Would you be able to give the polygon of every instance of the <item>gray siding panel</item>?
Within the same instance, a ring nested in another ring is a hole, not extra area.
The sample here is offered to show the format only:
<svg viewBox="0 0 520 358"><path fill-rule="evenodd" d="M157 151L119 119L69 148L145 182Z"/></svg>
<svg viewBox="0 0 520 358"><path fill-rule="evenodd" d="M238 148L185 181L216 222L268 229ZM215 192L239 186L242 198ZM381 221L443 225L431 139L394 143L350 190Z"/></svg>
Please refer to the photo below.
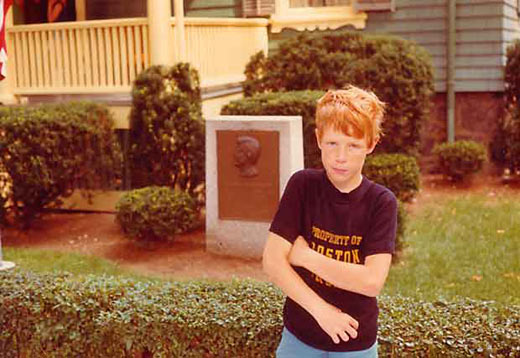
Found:
<svg viewBox="0 0 520 358"><path fill-rule="evenodd" d="M457 42L455 72L456 82L456 89L460 91L503 91L503 67L505 63L505 50L508 43L516 38L520 38L520 26L518 20L516 0L457 0L456 42ZM428 50L432 56L435 73L435 83L437 91L445 91L446 61L446 33L447 19L446 0L396 0L396 12L369 13L365 32L393 34L414 41Z"/></svg>

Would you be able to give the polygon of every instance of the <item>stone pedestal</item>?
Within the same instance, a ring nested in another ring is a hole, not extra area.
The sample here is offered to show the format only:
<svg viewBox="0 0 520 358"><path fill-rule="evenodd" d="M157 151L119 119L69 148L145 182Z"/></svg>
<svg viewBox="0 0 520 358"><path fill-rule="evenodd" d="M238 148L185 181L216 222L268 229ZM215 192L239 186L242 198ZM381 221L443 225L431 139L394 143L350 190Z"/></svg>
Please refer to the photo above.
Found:
<svg viewBox="0 0 520 358"><path fill-rule="evenodd" d="M0 261L0 271L3 271L14 268L15 267L15 263L8 261Z"/></svg>
<svg viewBox="0 0 520 358"><path fill-rule="evenodd" d="M7 261L3 261L2 248L2 231L0 227L0 271L2 271L10 269L14 267L15 267L15 264L13 262Z"/></svg>
<svg viewBox="0 0 520 358"><path fill-rule="evenodd" d="M269 226L288 179L294 172L303 168L303 144L302 121L300 116L219 116L206 120L206 247L208 251L225 255L252 258L260 258L267 238Z"/></svg>

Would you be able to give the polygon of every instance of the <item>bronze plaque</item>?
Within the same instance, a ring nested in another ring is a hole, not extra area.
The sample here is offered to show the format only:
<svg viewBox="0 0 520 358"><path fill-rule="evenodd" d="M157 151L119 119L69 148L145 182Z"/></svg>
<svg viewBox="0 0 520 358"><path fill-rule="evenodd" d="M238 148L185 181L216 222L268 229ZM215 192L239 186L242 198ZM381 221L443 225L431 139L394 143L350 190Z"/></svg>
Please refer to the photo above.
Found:
<svg viewBox="0 0 520 358"><path fill-rule="evenodd" d="M218 201L219 219L270 222L276 212L279 199L279 131L249 131L217 130L217 151Z"/></svg>

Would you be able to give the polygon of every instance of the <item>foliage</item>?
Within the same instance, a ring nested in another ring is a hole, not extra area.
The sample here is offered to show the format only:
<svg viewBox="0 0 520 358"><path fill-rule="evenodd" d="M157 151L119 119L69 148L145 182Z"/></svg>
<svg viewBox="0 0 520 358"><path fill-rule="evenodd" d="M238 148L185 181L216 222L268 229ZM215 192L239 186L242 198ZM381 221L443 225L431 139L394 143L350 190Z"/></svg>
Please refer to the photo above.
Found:
<svg viewBox="0 0 520 358"><path fill-rule="evenodd" d="M409 220L407 211L405 205L402 201L398 200L397 205L397 226L395 244L395 252L394 256L393 263L397 263L401 258L403 254L403 250L405 247L405 233L407 224Z"/></svg>
<svg viewBox="0 0 520 358"><path fill-rule="evenodd" d="M59 205L62 198L69 196L75 188L96 189L114 186L120 180L122 163L121 151L113 130L113 120L107 108L96 103L72 103L45 105L29 107L0 108L0 166L4 167L9 178L2 178L0 191L4 195L8 190L7 197L9 204L7 210L14 215L15 221L27 227L44 208ZM6 185L11 186L6 191Z"/></svg>
<svg viewBox="0 0 520 358"><path fill-rule="evenodd" d="M396 154L375 154L367 157L363 168L363 174L369 179L390 189L398 199L398 212L396 242L396 252L399 258L404 247L405 230L408 220L408 215L405 206L402 202L408 202L415 196L419 189L419 183L420 177L419 167L415 158L408 155L394 153Z"/></svg>
<svg viewBox="0 0 520 358"><path fill-rule="evenodd" d="M267 58L263 51L259 51L259 52L252 56L251 56L250 60L246 65L245 72L246 80L243 84L243 91L245 96L248 97L252 96L256 93L268 92L269 89L267 84L265 81L261 81L267 74Z"/></svg>
<svg viewBox="0 0 520 358"><path fill-rule="evenodd" d="M6 209L8 197L10 191L10 187L8 190L6 180L7 175L4 175L0 174L0 229L5 225L6 219L7 214L6 216L7 211ZM4 172L0 166L0 172Z"/></svg>
<svg viewBox="0 0 520 358"><path fill-rule="evenodd" d="M491 156L494 162L509 170L513 173L520 173L520 107L511 108L508 112L499 122L491 146Z"/></svg>
<svg viewBox="0 0 520 358"><path fill-rule="evenodd" d="M18 270L0 273L0 348L5 358L18 357L21 353L24 357L59 356L118 357L139 356L143 353L156 357L273 357L282 329L283 294L271 284L251 281L215 282L183 282L167 283L106 277L87 276L75 278L67 275L38 275ZM381 310L379 344L380 357L419 357L514 357L520 353L520 306L505 307L487 302L464 299L448 302L441 300L426 302L408 298L383 296L379 299Z"/></svg>
<svg viewBox="0 0 520 358"><path fill-rule="evenodd" d="M469 175L480 171L487 157L486 148L481 144L474 141L466 140L461 140L451 143L445 143L436 145L433 150L433 154L437 157L438 165L440 172L454 181L462 181Z"/></svg>
<svg viewBox="0 0 520 358"><path fill-rule="evenodd" d="M221 114L226 115L266 115L301 116L303 121L304 161L305 167L321 167L321 157L314 132L315 128L315 121L316 101L325 93L322 91L293 91L295 92L272 93L260 94L242 99L232 101L222 108Z"/></svg>
<svg viewBox="0 0 520 358"><path fill-rule="evenodd" d="M202 118L200 85L197 71L186 63L179 63L172 67L160 66L153 66L142 72L135 80L132 90L132 108L130 118L130 166L132 186L136 188L155 185L174 187L192 193L204 180L204 165L205 149L204 126Z"/></svg>
<svg viewBox="0 0 520 358"><path fill-rule="evenodd" d="M499 122L493 139L491 145L491 158L498 164L514 173L520 173L520 40L515 40L507 49L507 58L505 70L505 84L506 112Z"/></svg>
<svg viewBox="0 0 520 358"><path fill-rule="evenodd" d="M187 193L179 190L175 190L168 187L156 187L155 186L132 190L124 194L116 205L116 219L125 234L134 239L141 242L169 241L174 235L184 233L198 226L200 222L196 201Z"/></svg>
<svg viewBox="0 0 520 358"><path fill-rule="evenodd" d="M258 93L303 90L323 90L344 87L350 84L373 91L380 99L388 104L383 129L386 134L378 147L379 152L402 152L413 155L418 153L421 127L428 118L431 96L434 90L433 68L431 58L426 50L410 41L394 37L367 35L356 32L338 32L324 35L311 35L305 34L283 42L278 51L266 58L262 53L253 56L246 68L245 94L250 96Z"/></svg>
<svg viewBox="0 0 520 358"><path fill-rule="evenodd" d="M390 189L396 196L400 200L407 202L413 198L419 190L420 174L419 167L415 158L404 154L396 154L381 154L369 155L366 159L365 164L363 168L363 172L366 177Z"/></svg>
<svg viewBox="0 0 520 358"><path fill-rule="evenodd" d="M509 107L517 108L520 104L520 39L517 39L508 46L506 55L505 78L504 76L505 84L505 90L506 100Z"/></svg>

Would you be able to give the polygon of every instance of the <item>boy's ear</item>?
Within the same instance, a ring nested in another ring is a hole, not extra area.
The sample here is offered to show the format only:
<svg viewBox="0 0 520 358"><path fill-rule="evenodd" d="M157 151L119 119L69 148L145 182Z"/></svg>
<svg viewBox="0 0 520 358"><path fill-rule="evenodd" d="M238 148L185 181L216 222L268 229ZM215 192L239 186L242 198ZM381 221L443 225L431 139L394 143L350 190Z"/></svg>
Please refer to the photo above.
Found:
<svg viewBox="0 0 520 358"><path fill-rule="evenodd" d="M376 137L375 137L372 145L369 149L368 147L367 154L371 154L374 150L380 139L380 137L378 136Z"/></svg>
<svg viewBox="0 0 520 358"><path fill-rule="evenodd" d="M320 150L321 150L321 145L319 132L317 128L315 128L315 133L317 144Z"/></svg>

